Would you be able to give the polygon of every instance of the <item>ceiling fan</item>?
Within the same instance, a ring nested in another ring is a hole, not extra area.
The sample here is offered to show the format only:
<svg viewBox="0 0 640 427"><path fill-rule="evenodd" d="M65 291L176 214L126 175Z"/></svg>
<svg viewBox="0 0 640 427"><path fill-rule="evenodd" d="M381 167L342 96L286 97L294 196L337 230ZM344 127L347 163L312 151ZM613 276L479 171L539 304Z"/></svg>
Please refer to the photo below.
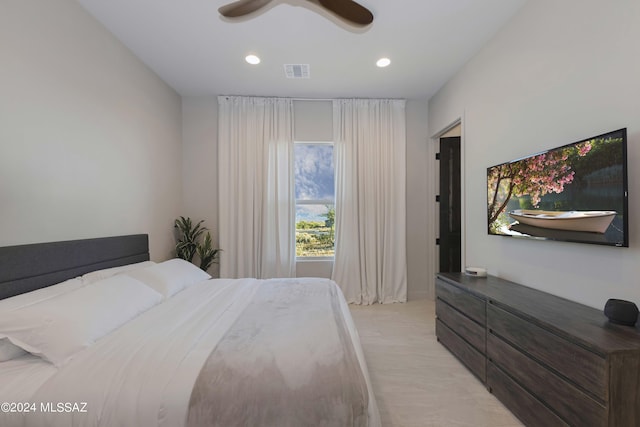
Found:
<svg viewBox="0 0 640 427"><path fill-rule="evenodd" d="M305 0L310 3L318 5L332 13L352 25L363 27L369 25L373 20L373 14L366 8L354 1L350 0ZM273 0L239 0L221 7L218 10L221 15L228 18L236 18L244 16L254 12L268 5Z"/></svg>

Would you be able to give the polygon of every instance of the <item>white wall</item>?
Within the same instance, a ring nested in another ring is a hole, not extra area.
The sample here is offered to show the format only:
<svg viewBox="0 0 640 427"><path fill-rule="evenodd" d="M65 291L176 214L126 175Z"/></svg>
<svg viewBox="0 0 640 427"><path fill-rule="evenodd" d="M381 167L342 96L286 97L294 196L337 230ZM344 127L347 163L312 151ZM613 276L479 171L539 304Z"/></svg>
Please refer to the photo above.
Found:
<svg viewBox="0 0 640 427"><path fill-rule="evenodd" d="M598 0L531 0L494 39L429 101L429 127L435 133L459 117L463 117L463 133L465 152L465 169L466 265L487 266L489 273L599 308L611 297L626 299L640 303L640 291L636 271L640 253L640 228L636 227L640 213L640 200L637 183L640 179L640 56L637 49L640 36L640 2L633 0L613 0L605 2ZM630 245L628 249L569 243L521 240L486 235L486 167L622 127L628 127Z"/></svg>
<svg viewBox="0 0 640 427"><path fill-rule="evenodd" d="M0 7L0 246L148 232L152 259L159 260L168 258L173 247L172 224L181 206L181 98L135 57L73 0L2 0Z"/></svg>
<svg viewBox="0 0 640 427"><path fill-rule="evenodd" d="M412 299L429 295L434 270L429 260L435 253L428 243L435 241L435 235L429 236L427 205L427 200L433 200L434 195L428 185L429 169L425 166L428 156L427 101L408 100L406 109L407 121L407 209L408 297ZM207 225L217 224L217 97L183 97L184 193L184 213L194 218L205 219ZM314 141L327 140L332 137L332 109L330 101L294 101L296 136L297 140ZM297 273L299 277L308 276L331 277L332 261L302 261L297 263ZM217 232L214 238L217 242Z"/></svg>

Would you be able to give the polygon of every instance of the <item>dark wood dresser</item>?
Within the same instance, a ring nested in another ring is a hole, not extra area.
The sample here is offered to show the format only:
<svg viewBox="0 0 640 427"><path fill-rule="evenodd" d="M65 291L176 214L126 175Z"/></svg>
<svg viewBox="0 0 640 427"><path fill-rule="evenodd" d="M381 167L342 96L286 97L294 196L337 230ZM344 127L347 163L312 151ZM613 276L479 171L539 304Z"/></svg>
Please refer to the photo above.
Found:
<svg viewBox="0 0 640 427"><path fill-rule="evenodd" d="M464 364L500 400L527 426L623 426L640 427L640 325L633 327L611 324L601 311L496 277L477 278L458 273L439 273L436 279L436 334L440 342Z"/></svg>

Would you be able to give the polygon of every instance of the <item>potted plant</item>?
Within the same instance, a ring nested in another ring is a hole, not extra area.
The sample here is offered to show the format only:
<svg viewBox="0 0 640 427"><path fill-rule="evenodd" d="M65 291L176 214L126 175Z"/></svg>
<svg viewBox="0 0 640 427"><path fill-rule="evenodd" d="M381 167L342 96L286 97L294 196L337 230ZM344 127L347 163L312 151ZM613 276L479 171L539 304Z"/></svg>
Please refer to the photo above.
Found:
<svg viewBox="0 0 640 427"><path fill-rule="evenodd" d="M176 257L192 262L196 253L200 259L200 268L206 272L215 261L221 249L213 248L213 242L210 233L206 227L202 225L204 220L195 223L188 217L181 216L174 222L174 228L178 230L176 246ZM206 233L202 242L198 241L206 230Z"/></svg>

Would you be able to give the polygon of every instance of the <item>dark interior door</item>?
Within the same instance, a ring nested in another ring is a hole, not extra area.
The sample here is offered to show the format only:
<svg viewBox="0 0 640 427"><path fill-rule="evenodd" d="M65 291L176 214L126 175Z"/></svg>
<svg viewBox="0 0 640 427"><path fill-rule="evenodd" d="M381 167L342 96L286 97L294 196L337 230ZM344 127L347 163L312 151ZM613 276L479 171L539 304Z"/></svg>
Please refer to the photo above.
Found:
<svg viewBox="0 0 640 427"><path fill-rule="evenodd" d="M439 272L461 272L461 203L460 160L460 137L447 137L440 139L440 166L439 215Z"/></svg>

